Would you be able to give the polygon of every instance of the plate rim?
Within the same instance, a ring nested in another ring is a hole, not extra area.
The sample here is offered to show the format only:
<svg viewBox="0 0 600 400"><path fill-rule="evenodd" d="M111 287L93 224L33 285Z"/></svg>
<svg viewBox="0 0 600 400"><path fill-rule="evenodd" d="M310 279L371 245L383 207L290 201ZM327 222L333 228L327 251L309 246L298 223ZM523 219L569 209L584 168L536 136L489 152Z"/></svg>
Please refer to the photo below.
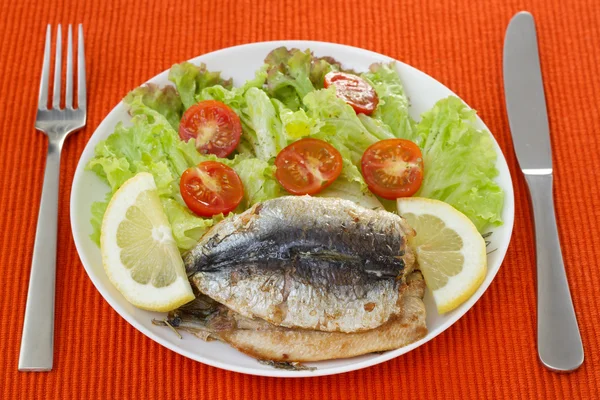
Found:
<svg viewBox="0 0 600 400"><path fill-rule="evenodd" d="M515 208L514 203L514 186L506 158L495 137L482 119L477 116L491 137L497 150L498 160L506 166L507 186L505 190L504 207L510 207L508 217L503 222L507 229L506 248L499 249L500 263L497 269L493 271L488 284L483 290L477 292L462 304L468 304L464 311L456 314L431 336L427 335L423 338L399 349L391 350L377 356L348 365L310 371L288 371L276 369L271 370L237 366L205 358L180 347L176 347L171 341L164 340L153 332L137 322L135 318L130 318L127 313L110 294L105 291L102 285L88 269L87 264L91 264L85 255L83 248L82 237L88 238L85 234L76 234L75 230L76 222L75 197L77 192L75 188L80 182L85 169L82 164L84 156L91 140L107 123L109 118L124 104L121 100L109 112L98 125L88 139L78 161L71 186L71 190L69 207L71 232L79 258L88 277L103 298L117 314L137 330L154 341L174 352L198 362L225 370L258 376L297 378L333 375L358 370L382 363L407 353L434 339L448 329L471 310L491 285L504 262L505 257L511 241L514 225ZM222 53L231 52L250 47L262 48L268 46L273 48L281 46L310 48L315 45L337 47L371 56L393 61L415 72L423 74L440 85L453 95L461 99L467 106L471 108L464 100L448 87L430 75L406 63L383 54L359 47L331 42L307 40L277 40L246 43L219 49L190 58L186 61L193 62L201 57L218 56ZM169 68L148 79L139 86L159 78L162 74L168 74Z"/></svg>

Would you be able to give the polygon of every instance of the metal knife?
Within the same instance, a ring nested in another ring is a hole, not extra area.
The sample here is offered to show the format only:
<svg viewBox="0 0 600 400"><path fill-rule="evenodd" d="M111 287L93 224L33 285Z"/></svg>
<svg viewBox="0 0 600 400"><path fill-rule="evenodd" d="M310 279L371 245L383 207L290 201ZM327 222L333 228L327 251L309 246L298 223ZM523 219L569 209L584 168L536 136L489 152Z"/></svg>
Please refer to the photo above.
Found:
<svg viewBox="0 0 600 400"><path fill-rule="evenodd" d="M553 177L550 137L534 19L529 12L518 12L511 20L505 35L503 59L504 87L507 111L516 155L521 169L528 185L534 215L537 265L537 341L539 358L546 367L556 372L568 372L577 369L584 361L583 346L567 280L560 246L554 208L552 185Z"/></svg>

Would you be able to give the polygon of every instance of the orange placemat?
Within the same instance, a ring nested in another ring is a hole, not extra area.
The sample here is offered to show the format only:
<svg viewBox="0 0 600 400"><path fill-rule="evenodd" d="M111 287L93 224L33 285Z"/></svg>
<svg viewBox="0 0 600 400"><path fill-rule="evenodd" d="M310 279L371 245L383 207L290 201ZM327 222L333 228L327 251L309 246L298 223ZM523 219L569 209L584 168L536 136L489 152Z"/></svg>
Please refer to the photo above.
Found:
<svg viewBox="0 0 600 400"><path fill-rule="evenodd" d="M358 398L380 399L471 398L595 398L600 394L600 339L598 290L600 249L597 231L600 224L599 144L600 65L600 11L596 0L556 1L497 0L484 2L463 0L316 1L282 0L258 4L253 1L63 1L0 0L0 202L2 213L0 221L0 360L0 398L120 399L125 398L291 399ZM274 39L306 39L330 41L367 48L407 62L446 84L477 110L492 131L506 155L515 182L516 214L513 238L503 266L487 293L464 318L435 340L397 359L360 371L329 377L289 380L248 376L216 369L185 358L148 339L117 315L100 296L83 270L71 236L68 207L73 172L86 142L101 120L128 91L176 62L227 46ZM586 353L586 363L575 373L561 376L547 371L538 364L535 343L535 286L533 234L525 187L513 154L503 99L501 60L504 31L511 16L520 9L532 10L537 21L554 152L556 206L565 261ZM89 111L87 128L67 140L63 154L58 241L55 364L51 373L17 373L17 362L46 148L45 138L33 129L46 23L79 23L85 25L88 77Z"/></svg>

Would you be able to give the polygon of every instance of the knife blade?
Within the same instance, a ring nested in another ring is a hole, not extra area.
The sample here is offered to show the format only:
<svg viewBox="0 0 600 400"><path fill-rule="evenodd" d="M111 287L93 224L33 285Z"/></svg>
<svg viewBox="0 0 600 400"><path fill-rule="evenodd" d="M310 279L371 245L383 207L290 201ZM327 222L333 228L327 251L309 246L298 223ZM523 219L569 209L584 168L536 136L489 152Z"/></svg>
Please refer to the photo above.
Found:
<svg viewBox="0 0 600 400"><path fill-rule="evenodd" d="M552 173L552 167L550 138L545 97L541 73L536 31L532 16L528 13L519 13L511 21L506 31L504 51L504 79L506 103L515 150L521 168L526 173L536 171L536 173Z"/></svg>
<svg viewBox="0 0 600 400"><path fill-rule="evenodd" d="M515 151L519 165L527 182L533 211L535 230L537 277L537 343L539 359L549 369L560 372L567 372L575 370L583 363L584 357L583 347L562 257L555 215L552 186L553 178L551 145L545 97L541 72L535 24L532 15L527 12L519 12L511 19L506 32L504 45L503 60L504 87L507 112Z"/></svg>

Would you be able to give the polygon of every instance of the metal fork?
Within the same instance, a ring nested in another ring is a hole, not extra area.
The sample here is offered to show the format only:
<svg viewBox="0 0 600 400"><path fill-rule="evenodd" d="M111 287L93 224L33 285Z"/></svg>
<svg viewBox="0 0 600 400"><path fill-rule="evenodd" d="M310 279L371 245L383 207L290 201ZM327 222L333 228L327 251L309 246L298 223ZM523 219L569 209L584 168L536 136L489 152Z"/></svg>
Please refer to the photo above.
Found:
<svg viewBox="0 0 600 400"><path fill-rule="evenodd" d="M58 198L61 149L66 138L71 133L84 127L86 123L86 82L83 29L80 23L78 27L77 76L77 108L73 107L74 92L73 79L73 51L72 26L68 26L68 38L65 101L65 108L60 108L61 94L62 39L60 24L57 28L54 80L52 106L48 109L48 102L51 54L51 25L47 25L45 48L35 128L48 136L48 148L42 194L40 203L22 336L18 369L22 371L50 371L53 365L55 275L56 267Z"/></svg>

